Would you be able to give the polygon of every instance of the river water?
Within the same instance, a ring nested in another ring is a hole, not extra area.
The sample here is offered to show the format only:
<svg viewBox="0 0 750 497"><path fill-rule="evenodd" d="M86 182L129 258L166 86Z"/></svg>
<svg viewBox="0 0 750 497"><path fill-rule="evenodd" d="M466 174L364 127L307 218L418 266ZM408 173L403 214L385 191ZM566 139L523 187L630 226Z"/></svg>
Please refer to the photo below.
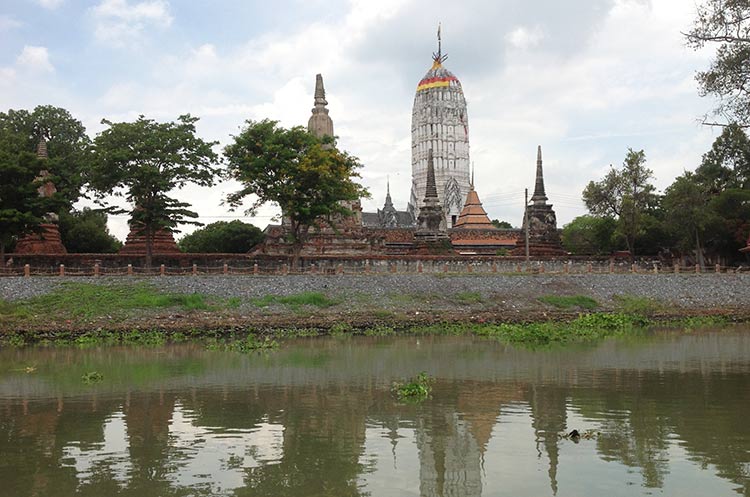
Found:
<svg viewBox="0 0 750 497"><path fill-rule="evenodd" d="M150 348L29 348L0 350L0 496L179 496L212 495L263 496L611 496L658 495L691 496L750 496L750 328L718 331L656 332L643 337L534 351L471 337L366 337L298 339L268 353L243 354L208 351L195 344ZM423 370L435 379L431 398L417 404L399 404L390 391L391 382L415 375ZM81 376L94 370L104 376L100 383L86 384ZM573 429L593 434L576 441L560 436Z"/></svg>

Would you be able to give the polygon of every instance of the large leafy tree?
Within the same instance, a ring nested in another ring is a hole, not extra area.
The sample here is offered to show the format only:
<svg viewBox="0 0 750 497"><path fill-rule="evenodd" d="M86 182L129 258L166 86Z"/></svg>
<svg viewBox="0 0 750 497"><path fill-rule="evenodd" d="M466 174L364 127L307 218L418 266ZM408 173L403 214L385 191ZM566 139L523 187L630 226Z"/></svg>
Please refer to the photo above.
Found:
<svg viewBox="0 0 750 497"><path fill-rule="evenodd" d="M709 68L698 73L696 77L703 95L712 95L719 98L719 104L713 113L728 121L746 125L750 124L750 0L706 0L697 7L698 11L693 27L686 35L688 45L698 50L709 44L717 46L716 55Z"/></svg>
<svg viewBox="0 0 750 497"><path fill-rule="evenodd" d="M300 126L287 129L279 126L276 121L264 120L259 122L248 121L246 126L225 149L229 176L242 184L242 189L227 196L229 204L237 208L250 194L255 197L247 213L254 213L263 203L272 202L278 204L289 222L288 234L293 250L293 266L298 264L300 252L311 227L323 221L331 224L336 215L351 216L352 212L341 202L355 200L367 195L367 191L355 181L360 163L356 158L335 148L332 138L318 139Z"/></svg>
<svg viewBox="0 0 750 497"><path fill-rule="evenodd" d="M219 221L198 229L192 233L185 236L177 243L183 252L199 253L246 253L263 239L263 232L254 225L237 220L228 222Z"/></svg>
<svg viewBox="0 0 750 497"><path fill-rule="evenodd" d="M109 233L107 226L107 213L102 211L85 207L81 210L75 210L71 212L63 212L59 219L59 229L63 244L69 253L115 253L121 248L122 243Z"/></svg>
<svg viewBox="0 0 750 497"><path fill-rule="evenodd" d="M175 231L177 224L200 224L192 220L198 214L188 209L189 204L173 198L172 191L191 183L209 187L214 183L217 172L215 165L217 158L211 147L218 142L207 142L196 136L195 122L199 119L184 114L175 122L159 123L141 116L134 122L113 123L107 120L101 121L109 127L94 139L94 160L88 175L89 184L100 200L110 194L124 197L130 204L131 226L146 239L146 266L151 266L154 234L160 230ZM113 208L112 212L123 212Z"/></svg>
<svg viewBox="0 0 750 497"><path fill-rule="evenodd" d="M657 205L658 199L654 192L655 188L651 183L653 172L644 165L646 160L644 151L635 151L629 148L622 167L618 169L612 167L602 180L597 182L591 181L583 191L583 199L586 206L593 215L613 217L617 219L617 230L625 239L628 250L634 256L636 238L645 231L648 213Z"/></svg>
<svg viewBox="0 0 750 497"><path fill-rule="evenodd" d="M750 140L742 128L735 124L731 124L723 129L722 133L714 142L710 151L704 154L701 164L696 171L696 181L700 182L712 194L718 194L725 190L735 188L750 189Z"/></svg>
<svg viewBox="0 0 750 497"><path fill-rule="evenodd" d="M0 114L0 127L16 136L12 141L4 141L1 145L6 153L12 156L36 151L40 139L46 139L49 157L44 168L49 172L59 194L58 198L62 201L59 207L60 212L69 211L72 205L80 196L83 183L82 173L87 168L91 142L82 123L76 119L65 109L48 105L37 106L33 111L21 110L10 110Z"/></svg>
<svg viewBox="0 0 750 497"><path fill-rule="evenodd" d="M680 176L666 189L662 202L666 223L670 231L675 234L676 247L680 252L695 251L697 261L704 266L704 249L706 233L712 223L716 221L712 211L708 207L710 196L709 192L697 179L693 173L687 172Z"/></svg>
<svg viewBox="0 0 750 497"><path fill-rule="evenodd" d="M562 234L562 244L566 251L576 255L605 255L610 254L614 251L621 248L622 239L616 236L617 222L613 217L584 215L575 218L563 227Z"/></svg>

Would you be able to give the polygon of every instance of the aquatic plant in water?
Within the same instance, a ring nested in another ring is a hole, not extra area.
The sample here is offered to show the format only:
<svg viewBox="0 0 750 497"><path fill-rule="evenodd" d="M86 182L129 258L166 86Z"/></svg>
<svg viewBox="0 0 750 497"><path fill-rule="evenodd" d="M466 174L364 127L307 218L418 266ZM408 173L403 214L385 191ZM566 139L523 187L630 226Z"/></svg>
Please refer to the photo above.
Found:
<svg viewBox="0 0 750 497"><path fill-rule="evenodd" d="M391 390L400 401L404 401L419 402L428 398L431 393L433 380L427 373L423 371L413 378L405 382L394 382Z"/></svg>

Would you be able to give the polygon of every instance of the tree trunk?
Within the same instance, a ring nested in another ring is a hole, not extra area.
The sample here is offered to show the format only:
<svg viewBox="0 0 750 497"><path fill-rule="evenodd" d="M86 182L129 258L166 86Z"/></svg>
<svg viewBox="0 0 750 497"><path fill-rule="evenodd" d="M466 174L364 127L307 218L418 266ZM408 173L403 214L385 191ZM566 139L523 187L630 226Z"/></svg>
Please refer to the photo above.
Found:
<svg viewBox="0 0 750 497"><path fill-rule="evenodd" d="M150 270L152 263L153 241L153 230L151 226L147 226L146 229L145 245L146 251L145 263L146 269Z"/></svg>
<svg viewBox="0 0 750 497"><path fill-rule="evenodd" d="M0 264L1 264L3 268L5 264L5 243L0 241Z"/></svg>
<svg viewBox="0 0 750 497"><path fill-rule="evenodd" d="M705 262L703 254L703 251L701 246L699 236L697 228L695 232L696 250L696 258L702 271L705 266Z"/></svg>

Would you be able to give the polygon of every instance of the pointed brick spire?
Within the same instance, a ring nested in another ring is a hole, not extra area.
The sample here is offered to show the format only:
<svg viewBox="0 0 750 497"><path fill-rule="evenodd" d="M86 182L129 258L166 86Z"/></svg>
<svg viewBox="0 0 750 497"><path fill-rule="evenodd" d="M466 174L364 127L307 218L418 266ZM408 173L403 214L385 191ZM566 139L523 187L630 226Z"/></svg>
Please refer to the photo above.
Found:
<svg viewBox="0 0 750 497"><path fill-rule="evenodd" d="M432 149L429 149L428 155L427 176L425 196L425 202L429 199L438 199L437 189L436 184L434 166L433 154Z"/></svg>
<svg viewBox="0 0 750 497"><path fill-rule="evenodd" d="M44 137L40 137L40 139L37 145L37 157L41 159L48 159L48 156L47 143Z"/></svg>
<svg viewBox="0 0 750 497"><path fill-rule="evenodd" d="M326 106L328 103L325 97L325 90L321 73L317 74L314 95L314 107L311 112L313 112L308 122L308 131L319 138L326 136L334 136L333 123Z"/></svg>
<svg viewBox="0 0 750 497"><path fill-rule="evenodd" d="M325 90L322 77L322 74L316 74L316 83L314 97L315 101L314 102L316 107L322 106L325 107L328 103L325 97Z"/></svg>
<svg viewBox="0 0 750 497"><path fill-rule="evenodd" d="M535 187L533 195L531 201L535 204L545 204L547 200L545 192L544 181L543 177L542 154L541 146L538 146L536 174Z"/></svg>

